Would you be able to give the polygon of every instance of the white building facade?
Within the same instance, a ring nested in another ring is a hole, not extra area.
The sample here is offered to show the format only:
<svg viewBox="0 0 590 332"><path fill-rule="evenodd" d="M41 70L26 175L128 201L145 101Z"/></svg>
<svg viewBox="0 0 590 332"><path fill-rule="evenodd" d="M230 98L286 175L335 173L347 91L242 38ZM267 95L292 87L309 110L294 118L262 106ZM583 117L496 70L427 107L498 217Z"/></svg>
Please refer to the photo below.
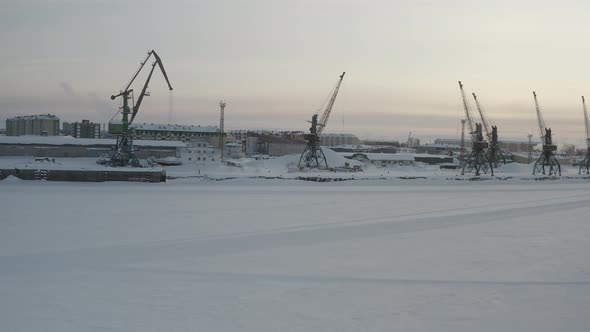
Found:
<svg viewBox="0 0 590 332"><path fill-rule="evenodd" d="M219 160L219 150L212 146L208 141L204 140L198 140L194 141L188 142L185 150L181 151L181 154L184 159L190 163L198 163L215 162Z"/></svg>

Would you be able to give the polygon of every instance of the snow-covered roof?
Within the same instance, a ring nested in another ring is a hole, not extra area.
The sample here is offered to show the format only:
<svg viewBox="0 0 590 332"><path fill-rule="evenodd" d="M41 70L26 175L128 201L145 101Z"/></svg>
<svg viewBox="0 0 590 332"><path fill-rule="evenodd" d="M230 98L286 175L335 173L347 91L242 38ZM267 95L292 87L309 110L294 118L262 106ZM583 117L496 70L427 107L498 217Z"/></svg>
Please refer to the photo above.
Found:
<svg viewBox="0 0 590 332"><path fill-rule="evenodd" d="M341 156L349 158L355 155L362 155L366 156L369 160L376 161L415 161L416 158L441 158L439 159L453 158L446 155L420 154L408 153L357 153L345 152L343 153L339 153Z"/></svg>
<svg viewBox="0 0 590 332"><path fill-rule="evenodd" d="M59 118L57 116L49 114L38 114L36 115L31 115L17 116L6 120L31 120L38 119L55 120L59 120Z"/></svg>
<svg viewBox="0 0 590 332"><path fill-rule="evenodd" d="M395 153L397 154L389 153L361 153L364 155L370 160L377 160L398 161L414 161L415 159L413 154L401 154Z"/></svg>
<svg viewBox="0 0 590 332"><path fill-rule="evenodd" d="M436 143L432 144L425 144L419 147L434 148L450 148L457 149L461 148L461 146L456 144L443 144Z"/></svg>
<svg viewBox="0 0 590 332"><path fill-rule="evenodd" d="M413 154L414 157L421 158L438 158L440 159L453 158L453 156L437 154L424 154L416 153L418 154Z"/></svg>
<svg viewBox="0 0 590 332"><path fill-rule="evenodd" d="M529 143L528 141L514 140L504 140L500 139L499 142L499 143L510 144L527 144ZM531 143L534 145L539 143L535 140L534 139Z"/></svg>
<svg viewBox="0 0 590 332"><path fill-rule="evenodd" d="M371 145L359 144L342 144L338 145L331 146L329 147L333 149L335 148L354 149L362 149L366 150L382 148L380 147L376 147Z"/></svg>
<svg viewBox="0 0 590 332"><path fill-rule="evenodd" d="M95 145L114 145L117 141L114 139L100 139L80 138L76 138L69 136L0 136L0 144L15 144L32 145L36 144L41 145L88 145L86 146ZM134 145L140 146L177 147L186 147L185 143L178 141L167 141L145 140L134 140Z"/></svg>
<svg viewBox="0 0 590 332"><path fill-rule="evenodd" d="M202 126L169 124L164 124L142 123L133 123L130 127L139 130L165 131L172 131L195 132L203 132L210 133L219 132L218 127L214 126Z"/></svg>
<svg viewBox="0 0 590 332"><path fill-rule="evenodd" d="M356 135L348 133L323 133L319 136L324 137L347 137L356 138Z"/></svg>

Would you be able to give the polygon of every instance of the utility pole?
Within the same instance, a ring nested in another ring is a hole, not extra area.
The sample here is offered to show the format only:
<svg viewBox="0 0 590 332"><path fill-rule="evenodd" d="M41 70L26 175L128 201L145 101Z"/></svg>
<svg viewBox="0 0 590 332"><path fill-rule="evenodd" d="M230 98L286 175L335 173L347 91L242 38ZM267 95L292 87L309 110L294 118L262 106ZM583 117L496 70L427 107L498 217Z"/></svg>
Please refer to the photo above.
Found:
<svg viewBox="0 0 590 332"><path fill-rule="evenodd" d="M226 101L225 103L222 99L219 104L220 108L220 130L219 143L221 155L221 161L224 161L224 141L225 143L224 136L224 110L226 106Z"/></svg>

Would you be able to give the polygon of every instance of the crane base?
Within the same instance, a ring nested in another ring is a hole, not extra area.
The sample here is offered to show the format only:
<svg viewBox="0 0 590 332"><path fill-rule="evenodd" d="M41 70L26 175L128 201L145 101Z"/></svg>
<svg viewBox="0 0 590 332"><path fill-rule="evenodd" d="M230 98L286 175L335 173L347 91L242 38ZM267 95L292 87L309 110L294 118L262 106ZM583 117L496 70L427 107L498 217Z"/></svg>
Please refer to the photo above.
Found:
<svg viewBox="0 0 590 332"><path fill-rule="evenodd" d="M315 142L308 142L301 156L298 164L298 168L302 169L303 168L310 168L314 169L323 168L327 168L328 166L326 158L319 144Z"/></svg>
<svg viewBox="0 0 590 332"><path fill-rule="evenodd" d="M487 154L485 150L481 148L484 144L479 144L482 142L474 142L472 152L463 162L462 172L461 175L463 175L467 172L468 173L475 173L474 176L479 176L483 173L484 175L489 173L493 176L494 175L493 171L494 167Z"/></svg>
<svg viewBox="0 0 590 332"><path fill-rule="evenodd" d="M561 176L561 167L553 151L554 145L544 145L543 148L543 152L534 164L533 175L536 175L537 173L541 173L544 175L554 176L553 175Z"/></svg>
<svg viewBox="0 0 590 332"><path fill-rule="evenodd" d="M583 169L585 169L586 174L590 174L590 148L584 159L580 162L579 167L579 174L581 174Z"/></svg>

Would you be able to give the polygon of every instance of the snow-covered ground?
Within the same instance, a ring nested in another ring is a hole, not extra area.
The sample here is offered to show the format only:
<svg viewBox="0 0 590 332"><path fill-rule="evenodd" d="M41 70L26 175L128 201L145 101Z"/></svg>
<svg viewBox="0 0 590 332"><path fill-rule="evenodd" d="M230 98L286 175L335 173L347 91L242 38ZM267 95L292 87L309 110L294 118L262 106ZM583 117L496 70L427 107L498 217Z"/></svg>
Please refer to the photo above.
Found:
<svg viewBox="0 0 590 332"><path fill-rule="evenodd" d="M176 166L162 166L171 180L181 179L221 180L237 178L272 178L291 179L315 177L338 179L375 180L413 179L418 178L428 181L468 180L475 175L469 172L461 176L461 169L442 169L437 165L428 165L420 163L406 166L396 165L389 167L378 167L371 165L364 165L358 161L346 159L341 155L327 148L326 155L330 167L355 166L363 166L363 171L359 172L306 170L300 171L297 167L300 155L296 154L267 159L256 160L251 158L235 159L228 160L234 166L224 165L220 162L199 162L184 160L182 165ZM104 170L109 167L96 164L96 158L48 158L52 161L36 160L32 157L0 157L0 169L18 168L23 169L61 169ZM532 171L533 165L513 163L500 166L494 170L495 177L483 174L481 178L485 180L518 182L536 180L545 177L541 175L533 176ZM563 165L561 181L572 182L584 182L590 180L590 176L585 174L579 175L577 167ZM116 170L137 170L132 168L116 168ZM162 169L158 166L153 169Z"/></svg>
<svg viewBox="0 0 590 332"><path fill-rule="evenodd" d="M587 331L590 324L590 221L590 184L559 182L447 182L443 185L424 184L403 185L387 181L362 181L327 183L243 178L216 182L176 180L163 184L123 183L69 183L26 181L9 178L0 183L0 331L458 331Z"/></svg>

